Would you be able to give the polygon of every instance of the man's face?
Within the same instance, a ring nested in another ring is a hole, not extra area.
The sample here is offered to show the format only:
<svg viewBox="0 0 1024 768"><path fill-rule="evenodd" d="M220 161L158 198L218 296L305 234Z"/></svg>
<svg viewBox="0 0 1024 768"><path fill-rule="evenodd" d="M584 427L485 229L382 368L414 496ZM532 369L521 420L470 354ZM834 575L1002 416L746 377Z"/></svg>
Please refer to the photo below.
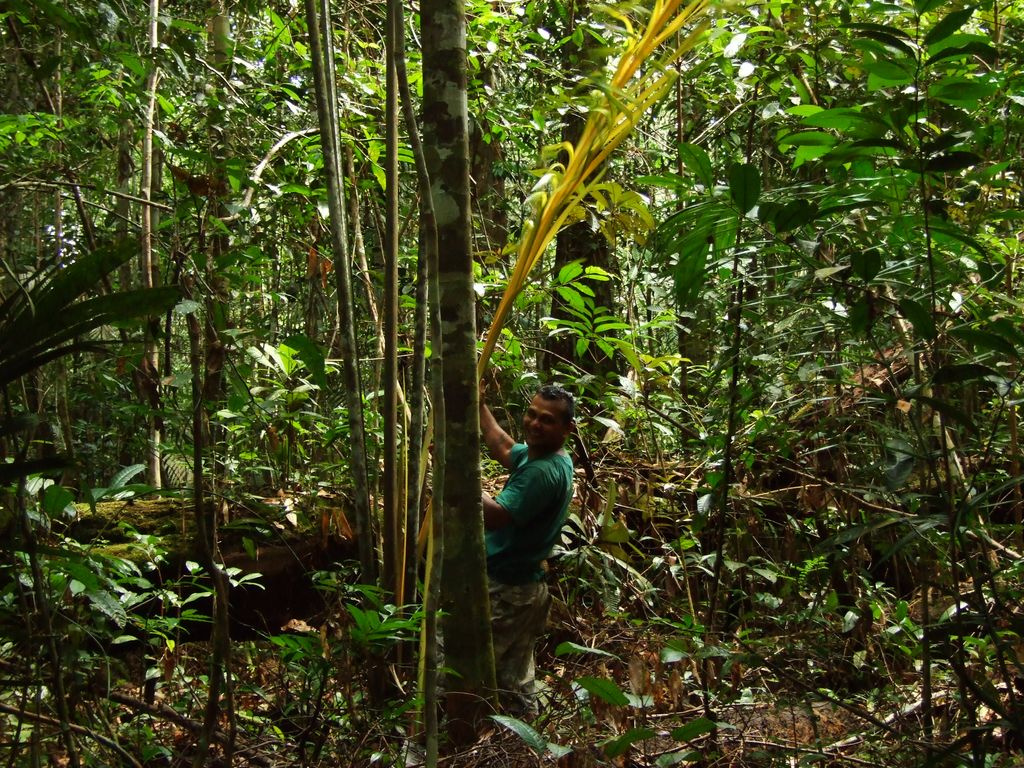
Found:
<svg viewBox="0 0 1024 768"><path fill-rule="evenodd" d="M530 450L537 455L544 455L555 452L561 449L570 432L571 424L566 421L566 402L557 399L549 400L537 394L533 398L523 418L525 442Z"/></svg>

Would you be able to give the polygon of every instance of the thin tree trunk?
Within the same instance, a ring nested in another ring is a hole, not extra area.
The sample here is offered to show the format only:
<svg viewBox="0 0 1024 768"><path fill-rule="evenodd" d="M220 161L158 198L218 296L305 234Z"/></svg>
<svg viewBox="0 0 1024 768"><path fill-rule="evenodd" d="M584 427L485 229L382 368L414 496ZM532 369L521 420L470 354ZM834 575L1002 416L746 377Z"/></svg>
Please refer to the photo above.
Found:
<svg viewBox="0 0 1024 768"><path fill-rule="evenodd" d="M382 533L383 567L382 585L399 600L404 569L402 562L405 550L398 508L398 356L398 238L399 234L398 101L396 27L402 14L400 2L387 0L387 28L385 38L386 60L386 89L385 112L386 133L385 172L386 183L383 261L384 286L383 297L383 337L384 341L382 418L383 424L383 475L381 483L383 506L383 529Z"/></svg>
<svg viewBox="0 0 1024 768"><path fill-rule="evenodd" d="M416 575L418 570L417 546L423 481L426 458L424 451L425 426L426 344L428 320L428 287L432 264L437 265L437 230L430 188L430 181L407 76L404 52L404 20L400 14L396 24L396 72L403 113L415 162L420 196L420 250L417 263L416 305L414 331L411 389L408 398L410 412L406 539L406 576L403 603L409 605L415 598Z"/></svg>
<svg viewBox="0 0 1024 768"><path fill-rule="evenodd" d="M442 584L446 665L454 670L448 697L449 732L455 744L469 741L489 708L495 694L495 676L485 564L480 485L479 423L476 358L475 295L473 291L470 212L465 9L461 0L428 0L421 4L423 55L425 152L438 230L440 308L446 426L444 497L434 501L445 525Z"/></svg>
<svg viewBox="0 0 1024 768"><path fill-rule="evenodd" d="M209 666L209 688L203 727L193 765L198 768L205 759L211 733L220 720L222 695L227 719L228 739L225 760L230 764L236 729L234 714L231 663L231 650L228 609L229 583L218 563L218 505L205 503L207 486L214 491L223 474L219 469L218 451L223 449L224 433L210 424L205 411L223 398L223 371L227 348L222 335L228 326L229 294L225 279L216 269L227 249L228 240L219 220L213 225L206 225L213 232L209 240L205 280L210 289L206 296L203 359L205 365L198 399L194 391L193 411L194 469L201 484L194 489L196 527L201 563L213 585L212 650ZM207 127L210 150L209 178L210 188L206 222L216 221L224 216L225 208L221 197L226 189L226 169L227 149L224 131L226 120L220 81L215 78ZM208 27L210 63L213 71L228 78L231 59L230 19L224 0L213 0ZM196 349L192 347L193 388L198 387ZM200 472L205 455L210 472Z"/></svg>
<svg viewBox="0 0 1024 768"><path fill-rule="evenodd" d="M345 210L340 167L340 144L336 131L337 100L333 85L333 58L329 18L325 12L321 21L315 0L305 0L318 113L327 184L338 298L342 329L339 341L343 359L343 381L347 394L349 427L352 441L351 464L358 548L363 580L367 582L375 581L377 573L369 501L361 386L359 375L350 263L345 233ZM326 34L320 28L322 20Z"/></svg>
<svg viewBox="0 0 1024 768"><path fill-rule="evenodd" d="M208 697L203 725L197 740L197 749L193 765L197 768L205 763L214 730L218 726L220 708L219 703L223 673L229 657L230 647L228 616L230 585L226 575L216 561L216 533L207 513L203 465L206 433L203 407L202 334L199 321L194 312L186 316L189 338L192 406L193 474L193 514L196 526L200 561L214 585L212 645L213 649L210 664ZM234 741L234 728L229 726L229 743L226 748L228 765ZM183 290L185 297L192 297L194 280L190 277Z"/></svg>
<svg viewBox="0 0 1024 768"><path fill-rule="evenodd" d="M153 246L156 212L150 204L154 193L154 138L157 95L161 72L154 60L146 85L147 105L144 124L141 165L142 169L140 196L144 201L141 208L140 283L143 288L152 288L156 285L158 272ZM147 483L155 488L162 488L160 455L162 426L160 417L159 358L155 330L158 318L146 318L142 360L137 380L144 395L148 394L151 410L148 416L148 431L146 465ZM149 51L151 56L156 54L158 43L160 0L150 0Z"/></svg>

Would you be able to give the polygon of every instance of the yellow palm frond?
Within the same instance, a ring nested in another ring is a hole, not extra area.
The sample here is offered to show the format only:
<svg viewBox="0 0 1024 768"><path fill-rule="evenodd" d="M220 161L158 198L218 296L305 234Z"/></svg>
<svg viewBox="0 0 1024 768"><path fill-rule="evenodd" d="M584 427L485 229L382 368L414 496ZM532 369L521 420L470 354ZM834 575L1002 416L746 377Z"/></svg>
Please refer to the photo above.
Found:
<svg viewBox="0 0 1024 768"><path fill-rule="evenodd" d="M530 213L516 248L516 263L487 334L483 350L478 361L478 376L485 370L505 322L530 273L561 228L601 180L603 163L630 133L643 115L664 96L676 77L672 65L698 44L709 24L705 17L712 0L696 0L683 7L684 0L656 0L651 5L646 24L641 31L636 29L634 19L619 8L604 8L605 15L620 21L628 41L608 85L593 89L593 99L582 134L574 146L566 142L545 147L542 155L561 157L539 172L539 178L526 201ZM688 25L692 28L679 44L655 58L655 52Z"/></svg>

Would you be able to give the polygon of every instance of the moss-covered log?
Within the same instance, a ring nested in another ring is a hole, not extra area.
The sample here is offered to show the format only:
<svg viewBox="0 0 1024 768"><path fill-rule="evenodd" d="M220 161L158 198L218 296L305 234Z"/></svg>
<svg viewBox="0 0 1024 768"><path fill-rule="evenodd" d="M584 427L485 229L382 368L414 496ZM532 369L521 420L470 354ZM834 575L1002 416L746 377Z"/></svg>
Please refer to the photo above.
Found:
<svg viewBox="0 0 1024 768"><path fill-rule="evenodd" d="M319 503L302 509L302 500L287 499L256 502L216 511L223 516L218 544L221 561L239 585L231 590L231 620L233 636L242 637L264 632L275 633L291 619L314 620L328 608L326 598L314 585L312 576L315 571L331 569L355 554L343 509ZM204 582L182 578L198 570L189 564L197 560L191 499L180 498L126 500L77 505L78 517L66 527L66 535L82 543L92 545L98 553L130 560L145 569L155 566L159 583L187 582L192 590L204 590ZM209 631L204 622L190 622L187 626L189 638L204 637ZM188 602L198 613L209 615L207 598ZM161 612L167 609L155 599L144 604L143 611Z"/></svg>

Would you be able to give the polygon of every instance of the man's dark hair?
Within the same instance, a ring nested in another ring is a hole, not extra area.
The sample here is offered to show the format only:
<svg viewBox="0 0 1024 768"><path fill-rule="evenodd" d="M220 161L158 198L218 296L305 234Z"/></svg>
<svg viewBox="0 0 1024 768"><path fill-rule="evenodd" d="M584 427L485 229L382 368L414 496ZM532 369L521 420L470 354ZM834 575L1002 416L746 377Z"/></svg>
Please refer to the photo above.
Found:
<svg viewBox="0 0 1024 768"><path fill-rule="evenodd" d="M554 384L542 385L536 393L546 400L556 400L561 401L565 404L564 413L564 421L567 425L574 420L575 405L573 395L560 385Z"/></svg>

